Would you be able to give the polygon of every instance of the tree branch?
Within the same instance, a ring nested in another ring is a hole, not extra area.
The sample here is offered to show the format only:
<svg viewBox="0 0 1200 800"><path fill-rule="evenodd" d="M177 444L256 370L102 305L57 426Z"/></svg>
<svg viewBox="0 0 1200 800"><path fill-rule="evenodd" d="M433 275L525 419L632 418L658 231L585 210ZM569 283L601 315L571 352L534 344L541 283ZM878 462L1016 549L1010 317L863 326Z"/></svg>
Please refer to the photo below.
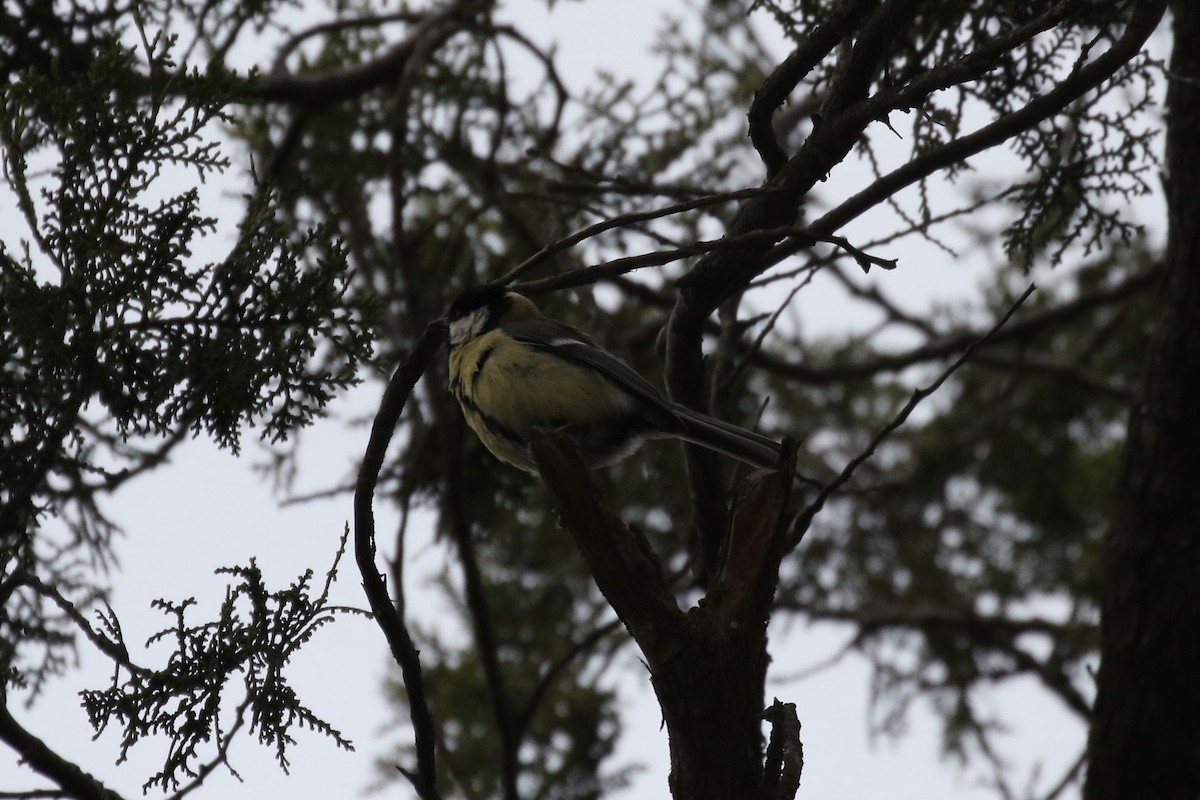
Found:
<svg viewBox="0 0 1200 800"><path fill-rule="evenodd" d="M1135 274L1118 284L1086 293L1053 307L1028 313L1001 330L986 332L971 330L945 335L936 340L904 352L880 355L867 360L821 365L787 361L769 352L760 351L749 356L752 364L773 374L812 384L823 384L843 380L867 377L884 372L896 372L911 366L945 357L986 336L986 345L990 346L1036 334L1051 326L1104 306L1118 302L1152 287L1163 276L1161 266Z"/></svg>
<svg viewBox="0 0 1200 800"><path fill-rule="evenodd" d="M683 629L685 618L666 582L654 551L641 533L624 525L608 508L569 438L563 432L535 431L530 446L542 477L556 500L565 525L581 551L600 590L640 646L653 673L669 661L677 650L686 646L687 638Z"/></svg>
<svg viewBox="0 0 1200 800"><path fill-rule="evenodd" d="M858 24L870 7L876 4L879 0L845 0L829 16L827 21L809 31L798 45L765 79L754 95L748 115L750 139L765 165L768 177L773 177L786 164L787 156L777 140L773 126L773 116L795 88Z"/></svg>
<svg viewBox="0 0 1200 800"><path fill-rule="evenodd" d="M901 189L931 175L939 170L1003 143L1016 134L1061 111L1084 94L1098 86L1132 58L1156 27L1165 10L1167 0L1149 0L1137 5L1121 37L1106 51L1090 63L1078 68L1045 94L1033 98L1022 108L1005 115L969 134L959 137L879 178L870 185L825 214L810 225L814 231L833 232ZM870 109L865 106L857 112L868 117L883 113L883 108L915 107L929 94L975 75L980 69L975 63L976 52L953 64L933 71L905 87L881 93L865 103L879 103L879 108ZM1043 17L1058 18L1053 9L1024 28L1036 28L1043 24ZM1073 4L1061 3L1056 9Z"/></svg>
<svg viewBox="0 0 1200 800"><path fill-rule="evenodd" d="M483 672L495 724L501 758L501 783L506 800L518 800L519 754L520 737L511 712L509 695L499 659L491 612L483 587L483 581L471 536L471 527L459 515L452 513L451 529L459 552L467 606L470 612L476 649ZM461 486L461 480L448 482L452 485Z"/></svg>
<svg viewBox="0 0 1200 800"><path fill-rule="evenodd" d="M948 626L995 635L1013 637L1025 634L1039 634L1053 638L1076 635L1086 626L1078 624L1057 622L1043 617L1013 617L994 614L980 614L973 610L901 602L871 605L858 608L832 608L786 602L776 603L776 608L804 613L814 619L853 622L865 629L876 629L892 626L915 627Z"/></svg>
<svg viewBox="0 0 1200 800"><path fill-rule="evenodd" d="M404 772L422 800L436 800L440 798L436 783L435 729L425 696L419 653L404 622L392 602L382 576L375 562L376 553L373 497L387 449L400 416L415 385L435 352L444 341L446 329L442 319L429 324L394 373L385 390L376 414L355 485L354 508L354 540L356 560L371 610L388 643L394 659L400 667L408 698L418 764L416 774Z"/></svg>
<svg viewBox="0 0 1200 800"><path fill-rule="evenodd" d="M14 750L23 762L40 774L56 783L65 794L78 800L122 800L122 796L107 787L100 781L54 751L43 741L20 725L9 711L7 693L0 693L0 738Z"/></svg>
<svg viewBox="0 0 1200 800"><path fill-rule="evenodd" d="M605 219L546 245L497 280L500 284L508 284L554 255L597 235L616 228L626 227L672 215L709 206L771 193L772 189L753 188L694 198L655 209L628 213ZM689 251L680 257L704 251ZM590 281L570 285L583 285Z"/></svg>
<svg viewBox="0 0 1200 800"><path fill-rule="evenodd" d="M971 343L955 361L929 386L915 390L907 403L888 424L881 429L864 450L848 462L842 472L819 492L817 496L798 517L794 525L793 547L798 544L814 518L824 505L828 498L849 480L860 465L872 457L879 445L906 421L909 416L922 401L931 395L955 372L970 359L976 349L989 341L1005 324L1036 289L1031 283L1026 291L1013 303L997 323L981 338Z"/></svg>
<svg viewBox="0 0 1200 800"><path fill-rule="evenodd" d="M621 619L614 619L595 629L585 636L571 645L564 654L551 663L539 677L513 727L518 739L522 738L532 722L544 698L559 676L573 660L590 649L621 626Z"/></svg>
<svg viewBox="0 0 1200 800"><path fill-rule="evenodd" d="M782 190L778 196L751 199L741 207L728 232L730 239L754 230L789 224L810 188L844 158L867 125L901 104L916 107L927 95L957 81L970 81L991 67L987 59L1003 52L999 45L1016 46L1010 35L982 45L976 52L897 89L886 89L823 120L796 154L769 184ZM909 183L992 146L1062 111L1071 103L1106 80L1138 51L1165 11L1166 0L1148 0L1136 6L1121 36L1109 49L1024 106L976 132L953 141L889 174L808 227L815 233L833 233L846 222ZM671 397L694 407L699 397L702 374L700 343L703 322L723 300L762 271L765 246L748 242L744 247L717 251L703 258L677 284L681 291L667 328L665 375ZM1028 37L1060 17L1065 11L1058 6L1021 29Z"/></svg>
<svg viewBox="0 0 1200 800"><path fill-rule="evenodd" d="M418 49L438 46L468 24L474 0L456 0L439 13L428 15L413 27L408 36L377 57L348 67L311 74L295 74L276 72L247 80L246 92L252 98L300 106L321 107L353 97L393 81L404 70L408 60Z"/></svg>

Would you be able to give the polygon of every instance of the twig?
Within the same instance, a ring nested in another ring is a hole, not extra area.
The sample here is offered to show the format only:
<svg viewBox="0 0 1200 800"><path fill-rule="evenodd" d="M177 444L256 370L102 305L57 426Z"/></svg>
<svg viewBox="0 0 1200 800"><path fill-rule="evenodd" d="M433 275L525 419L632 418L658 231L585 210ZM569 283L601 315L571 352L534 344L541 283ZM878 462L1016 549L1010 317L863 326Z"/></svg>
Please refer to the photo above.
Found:
<svg viewBox="0 0 1200 800"><path fill-rule="evenodd" d="M880 430L864 450L852 459L835 479L826 485L804 511L799 514L793 526L792 548L798 545L814 518L832 494L849 481L858 467L872 457L880 444L902 425L921 402L935 392L963 365L970 359L976 349L991 339L1005 324L1037 288L1032 282L1025 291L1009 308L997 323L984 335L970 344L956 360L929 386L915 390L909 400L896 416Z"/></svg>
<svg viewBox="0 0 1200 800"><path fill-rule="evenodd" d="M1077 780L1087 760L1086 751L1083 751L1078 757L1071 767L1067 771L1062 778L1041 800L1055 800L1073 783Z"/></svg>
<svg viewBox="0 0 1200 800"><path fill-rule="evenodd" d="M776 675L772 677L772 683L777 685L783 683L802 681L821 673L841 663L846 657L861 645L861 635L855 635L851 640L841 647L834 653L816 662L800 668L795 671L785 675Z"/></svg>
<svg viewBox="0 0 1200 800"><path fill-rule="evenodd" d="M235 721L228 731L223 734L218 733L220 739L217 754L212 759L195 770L194 778L186 785L165 800L180 800L202 785L207 778L222 765L240 781L240 776L228 761L229 749L238 731L244 726L246 719L246 713L254 699L252 695L248 695L238 707L235 713Z"/></svg>
<svg viewBox="0 0 1200 800"><path fill-rule="evenodd" d="M384 14L375 14L331 20L308 27L293 34L277 50L272 66L267 72L273 75L287 75L286 60L296 48L309 38L323 34L340 32L348 29L370 27L378 29L385 24L398 22L415 23L428 17L429 13L417 13L409 11L400 11Z"/></svg>
<svg viewBox="0 0 1200 800"><path fill-rule="evenodd" d="M499 649L492 621L492 616L472 538L471 525L458 513L451 513L450 530L458 549L467 606L470 614L476 649L483 672L496 730L501 758L500 783L504 800L519 800L518 785L520 769L519 754L521 736L516 730L510 708L510 699L499 656Z"/></svg>
<svg viewBox="0 0 1200 800"><path fill-rule="evenodd" d="M741 248L747 245L765 242L773 243L788 239L810 245L818 241L834 243L845 247L865 269L872 264L888 269L895 268L896 261L869 255L854 247L841 237L833 237L815 233L807 228L784 226L750 231L743 234L714 240L703 240L671 249L638 254L584 267L522 284L518 287L523 294L535 295L578 286L588 285L639 269L654 266L660 266L692 256L706 254L716 251ZM510 275L516 274L532 261L532 257L497 281L506 284ZM596 228L623 218L615 217L591 227ZM624 224L631 225L636 221L628 220Z"/></svg>
<svg viewBox="0 0 1200 800"><path fill-rule="evenodd" d="M523 274L552 256L586 240L606 231L721 203L769 194L776 190L760 188L752 188L701 197L646 211L631 212L606 219L582 229L545 246L496 281L507 285Z"/></svg>
<svg viewBox="0 0 1200 800"><path fill-rule="evenodd" d="M853 257L864 273L868 273L871 266L878 266L886 270L893 270L897 265L897 259L886 259L868 254L854 246L845 238L840 236L823 234L811 231L804 232L814 240L836 245L844 250Z"/></svg>
<svg viewBox="0 0 1200 800"><path fill-rule="evenodd" d="M870 376L883 372L898 371L913 365L944 357L969 345L983 334L973 330L944 334L942 339L928 342L905 352L878 355L868 360L821 365L787 361L769 352L761 351L751 356L753 365L773 374L808 383L820 384L829 382ZM989 333L991 345L1039 332L1052 325L1071 320L1096 308L1115 303L1154 286L1164 274L1160 265L1135 274L1120 283L1088 292L1055 306L1031 312L1001 331Z"/></svg>
<svg viewBox="0 0 1200 800"><path fill-rule="evenodd" d="M372 59L343 67L313 74L284 72L245 78L245 89L249 96L269 101L287 103L297 106L322 107L363 93L392 81L404 70L410 57L419 47L436 47L469 25L471 13L469 0L456 0L439 13L429 14L413 25L407 37Z"/></svg>
<svg viewBox="0 0 1200 800"><path fill-rule="evenodd" d="M522 738L533 720L545 696L558 677L573 660L596 644L601 640L621 627L621 619L613 619L597 628L570 646L565 653L556 660L541 674L513 728L518 740Z"/></svg>
<svg viewBox="0 0 1200 800"><path fill-rule="evenodd" d="M44 582L35 576L27 576L19 582L55 603L72 621L75 625L94 646L115 663L124 668L134 675L147 676L151 671L132 662L123 641L119 638L114 640L95 629L72 602L65 597L57 588ZM110 607L108 620L115 620Z"/></svg>

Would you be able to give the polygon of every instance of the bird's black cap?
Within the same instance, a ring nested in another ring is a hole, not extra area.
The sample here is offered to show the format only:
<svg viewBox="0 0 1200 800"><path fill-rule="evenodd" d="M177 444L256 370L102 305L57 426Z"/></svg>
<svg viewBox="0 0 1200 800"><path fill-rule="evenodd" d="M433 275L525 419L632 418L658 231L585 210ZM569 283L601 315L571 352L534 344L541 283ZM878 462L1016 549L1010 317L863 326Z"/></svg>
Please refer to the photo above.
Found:
<svg viewBox="0 0 1200 800"><path fill-rule="evenodd" d="M460 293L450 305L447 315L450 321L462 318L476 310L494 305L503 300L508 290L504 285L489 283L469 288Z"/></svg>

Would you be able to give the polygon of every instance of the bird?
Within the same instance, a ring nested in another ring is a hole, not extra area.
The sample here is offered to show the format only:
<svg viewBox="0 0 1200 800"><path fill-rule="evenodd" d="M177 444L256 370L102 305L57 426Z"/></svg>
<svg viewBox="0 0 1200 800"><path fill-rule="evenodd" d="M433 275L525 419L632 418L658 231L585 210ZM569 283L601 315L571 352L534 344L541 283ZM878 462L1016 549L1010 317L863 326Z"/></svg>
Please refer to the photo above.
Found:
<svg viewBox="0 0 1200 800"><path fill-rule="evenodd" d="M468 423L488 450L500 460L528 472L538 472L528 445L535 429L563 430L573 441L586 463L593 468L609 465L633 453L644 439L675 438L700 445L762 469L779 465L782 445L767 437L695 411L670 400L634 370L573 327L543 315L530 298L492 282L464 290L447 310L449 350L449 387Z"/></svg>

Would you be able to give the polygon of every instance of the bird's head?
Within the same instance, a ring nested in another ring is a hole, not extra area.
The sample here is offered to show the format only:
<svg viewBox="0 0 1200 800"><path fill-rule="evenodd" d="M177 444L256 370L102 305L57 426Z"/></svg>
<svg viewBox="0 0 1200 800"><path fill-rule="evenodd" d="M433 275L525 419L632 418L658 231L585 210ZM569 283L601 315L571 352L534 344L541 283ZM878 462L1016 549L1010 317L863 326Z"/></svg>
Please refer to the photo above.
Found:
<svg viewBox="0 0 1200 800"><path fill-rule="evenodd" d="M479 336L507 322L538 317L540 313L534 303L526 297L497 284L484 284L464 290L451 304L447 313L450 346L454 347Z"/></svg>

